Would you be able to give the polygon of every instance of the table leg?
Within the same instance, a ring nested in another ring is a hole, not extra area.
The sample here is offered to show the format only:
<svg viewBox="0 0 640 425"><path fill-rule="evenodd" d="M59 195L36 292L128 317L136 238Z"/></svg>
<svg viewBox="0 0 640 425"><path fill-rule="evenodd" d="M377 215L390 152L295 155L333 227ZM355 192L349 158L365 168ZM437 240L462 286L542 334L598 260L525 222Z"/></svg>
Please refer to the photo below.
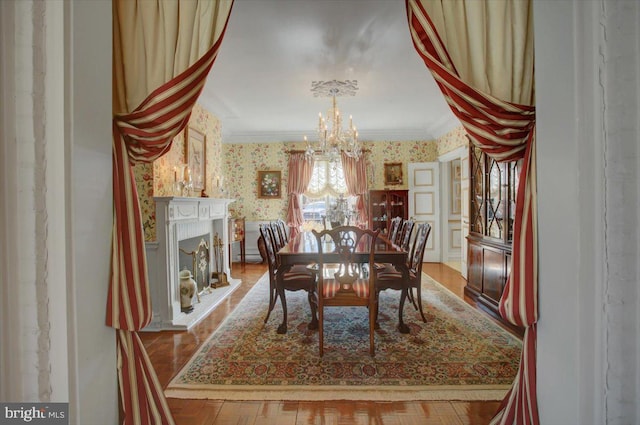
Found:
<svg viewBox="0 0 640 425"><path fill-rule="evenodd" d="M312 315L312 321L308 324L307 328L310 330L317 330L318 328L317 305L318 301L317 300L317 296L315 291L308 291L308 299Z"/></svg>

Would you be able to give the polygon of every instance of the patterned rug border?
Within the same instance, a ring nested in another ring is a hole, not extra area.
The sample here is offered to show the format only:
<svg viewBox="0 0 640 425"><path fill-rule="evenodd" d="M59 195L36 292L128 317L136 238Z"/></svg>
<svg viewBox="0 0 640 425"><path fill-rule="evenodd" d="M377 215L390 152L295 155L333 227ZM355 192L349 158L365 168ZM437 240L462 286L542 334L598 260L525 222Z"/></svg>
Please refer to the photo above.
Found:
<svg viewBox="0 0 640 425"><path fill-rule="evenodd" d="M198 348L189 360L172 379L165 389L165 396L169 398L225 400L236 401L320 401L327 400L372 401L499 401L504 398L511 385L452 385L402 386L351 386L279 385L263 386L196 384L179 384L175 381L187 370L195 360L202 348L206 346L232 317L243 301L226 317L218 327ZM481 320L488 322L499 332L518 342L521 340L502 328L480 312L476 311L454 293L431 277L424 273L423 275L435 284L455 302L467 309ZM247 298L264 280L268 279L268 273L265 273L244 297Z"/></svg>
<svg viewBox="0 0 640 425"><path fill-rule="evenodd" d="M167 398L194 399L205 399L239 401L338 401L343 400L354 401L500 401L504 398L510 386L505 385L433 386L416 387L384 386L382 391L380 386L372 387L312 386L279 386L269 387L268 391L248 389L237 385L176 385L164 391Z"/></svg>

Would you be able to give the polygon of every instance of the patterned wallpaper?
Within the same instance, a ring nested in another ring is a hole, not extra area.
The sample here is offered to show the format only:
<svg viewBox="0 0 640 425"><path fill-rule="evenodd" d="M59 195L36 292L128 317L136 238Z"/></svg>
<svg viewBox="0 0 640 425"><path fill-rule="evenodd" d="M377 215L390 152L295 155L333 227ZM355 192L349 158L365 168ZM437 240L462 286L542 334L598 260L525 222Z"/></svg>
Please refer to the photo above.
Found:
<svg viewBox="0 0 640 425"><path fill-rule="evenodd" d="M207 177L206 192L211 196L222 196L212 192L216 176L224 176L224 197L236 200L230 206L230 212L233 216L246 217L247 221L271 220L280 217L285 218L288 201L285 194L288 175L288 150L301 150L305 147L303 143L292 143L276 142L270 143L222 144L220 120L196 103L189 124L206 135L206 173ZM369 150L368 159L369 188L374 189L384 189L384 163L402 163L405 184L393 188L406 189L407 163L412 162L422 162L437 161L438 156L467 144L466 133L460 126L435 141L422 141L404 142L388 141L364 142L364 148ZM146 242L155 240L155 211L154 196L173 196L174 166L184 163L184 131L175 137L170 151L152 164L137 164L134 169L141 205ZM282 199L257 199L257 174L258 170L282 170Z"/></svg>
<svg viewBox="0 0 640 425"><path fill-rule="evenodd" d="M439 156L452 151L462 146L468 146L468 140L466 136L466 131L462 125L461 125L448 133L441 137L437 139L438 149L438 156Z"/></svg>
<svg viewBox="0 0 640 425"><path fill-rule="evenodd" d="M134 166L134 171L139 197L146 241L155 241L155 204L153 200L154 196L173 196L174 169L175 165L181 165L185 163L184 148L184 130L174 138L170 151L151 164L138 164ZM222 164L222 146L221 127L219 119L204 109L196 103L190 118L189 125L205 134L206 140L206 192L212 196L213 178L221 174Z"/></svg>
<svg viewBox="0 0 640 425"><path fill-rule="evenodd" d="M288 203L286 199L257 199L257 170L281 170L283 186L280 191L286 194L286 184L288 176L288 156L285 151L304 149L304 143L277 143L243 144L223 144L223 151L225 174L225 185L229 192L228 197L236 200L230 207L232 213L240 217L246 217L246 221L271 220L280 217L285 218ZM383 164L401 162L403 166L403 176L407 175L407 162L418 162L437 161L438 151L436 141L410 142L384 142L364 143L364 148L368 149L370 188L375 189L380 189L384 188ZM406 185L393 187L400 189L406 189Z"/></svg>

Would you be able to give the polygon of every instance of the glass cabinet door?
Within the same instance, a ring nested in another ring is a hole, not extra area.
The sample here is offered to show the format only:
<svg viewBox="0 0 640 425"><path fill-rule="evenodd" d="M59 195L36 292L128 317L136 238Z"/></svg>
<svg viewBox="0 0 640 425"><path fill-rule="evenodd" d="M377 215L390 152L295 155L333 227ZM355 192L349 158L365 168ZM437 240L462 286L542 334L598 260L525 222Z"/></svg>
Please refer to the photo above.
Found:
<svg viewBox="0 0 640 425"><path fill-rule="evenodd" d="M509 211L509 221L507 225L508 232L507 239L510 243L513 239L513 224L515 220L516 202L516 196L519 183L519 177L522 161L523 160L511 162L507 165L509 165L509 185L508 189Z"/></svg>
<svg viewBox="0 0 640 425"><path fill-rule="evenodd" d="M493 160L489 160L489 166L487 192L487 236L499 239L503 239L504 219L504 200L506 193L503 193L503 182L505 182L505 166Z"/></svg>
<svg viewBox="0 0 640 425"><path fill-rule="evenodd" d="M511 242L513 235L513 224L515 216L515 202L521 161L502 163L497 162L485 154L478 148L474 146L470 148L470 231L483 236L499 240L505 243Z"/></svg>
<svg viewBox="0 0 640 425"><path fill-rule="evenodd" d="M484 204L485 199L484 192L484 156L478 148L472 146L470 158L470 173L471 181L470 185L471 189L470 192L471 196L470 203L470 231L475 232L480 234L484 234L485 223Z"/></svg>

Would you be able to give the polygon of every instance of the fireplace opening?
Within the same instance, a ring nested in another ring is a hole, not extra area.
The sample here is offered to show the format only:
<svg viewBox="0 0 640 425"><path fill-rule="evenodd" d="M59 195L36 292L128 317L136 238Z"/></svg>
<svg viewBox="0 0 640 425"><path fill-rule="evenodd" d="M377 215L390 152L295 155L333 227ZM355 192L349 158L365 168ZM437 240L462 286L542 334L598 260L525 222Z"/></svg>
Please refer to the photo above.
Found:
<svg viewBox="0 0 640 425"><path fill-rule="evenodd" d="M196 281L198 293L210 287L211 266L210 261L210 250L209 248L210 234L203 235L182 240L178 242L179 248L179 271L186 270L191 271L194 280Z"/></svg>

